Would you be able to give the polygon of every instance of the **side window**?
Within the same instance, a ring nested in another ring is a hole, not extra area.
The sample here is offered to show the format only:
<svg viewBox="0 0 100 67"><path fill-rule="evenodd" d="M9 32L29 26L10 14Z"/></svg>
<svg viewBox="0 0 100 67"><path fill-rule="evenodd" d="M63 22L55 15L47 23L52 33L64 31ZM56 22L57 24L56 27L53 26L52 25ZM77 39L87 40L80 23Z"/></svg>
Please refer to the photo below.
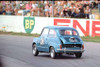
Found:
<svg viewBox="0 0 100 67"><path fill-rule="evenodd" d="M56 36L56 31L51 29L49 32L49 37L56 37L57 35Z"/></svg>
<svg viewBox="0 0 100 67"><path fill-rule="evenodd" d="M41 36L45 36L49 34L48 33L49 29L45 28L42 32Z"/></svg>

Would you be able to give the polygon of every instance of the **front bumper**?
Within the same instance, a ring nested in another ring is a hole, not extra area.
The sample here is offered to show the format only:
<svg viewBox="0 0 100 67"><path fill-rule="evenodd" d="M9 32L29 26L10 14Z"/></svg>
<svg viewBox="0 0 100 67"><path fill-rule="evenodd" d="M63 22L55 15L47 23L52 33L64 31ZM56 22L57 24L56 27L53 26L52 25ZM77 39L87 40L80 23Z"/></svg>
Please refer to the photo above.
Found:
<svg viewBox="0 0 100 67"><path fill-rule="evenodd" d="M58 52L62 52L66 53L69 52L74 53L78 52L82 53L86 50L82 49L57 49Z"/></svg>

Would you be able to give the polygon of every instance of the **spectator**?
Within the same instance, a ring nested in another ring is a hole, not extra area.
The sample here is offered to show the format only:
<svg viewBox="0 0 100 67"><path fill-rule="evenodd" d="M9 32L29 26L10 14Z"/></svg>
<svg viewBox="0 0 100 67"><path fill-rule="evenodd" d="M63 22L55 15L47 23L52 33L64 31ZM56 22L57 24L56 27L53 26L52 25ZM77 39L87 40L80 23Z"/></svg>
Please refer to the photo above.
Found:
<svg viewBox="0 0 100 67"><path fill-rule="evenodd" d="M2 15L2 4L0 0L0 15Z"/></svg>
<svg viewBox="0 0 100 67"><path fill-rule="evenodd" d="M88 6L92 9L94 8L93 2L90 2L92 3Z"/></svg>
<svg viewBox="0 0 100 67"><path fill-rule="evenodd" d="M0 15L2 15L3 14L2 7L1 5L0 7Z"/></svg>
<svg viewBox="0 0 100 67"><path fill-rule="evenodd" d="M10 3L7 3L6 6L5 12L6 10L6 15L12 15L12 9Z"/></svg>
<svg viewBox="0 0 100 67"><path fill-rule="evenodd" d="M49 15L49 7L48 3L46 3L44 11L45 11L45 16L48 17Z"/></svg>
<svg viewBox="0 0 100 67"><path fill-rule="evenodd" d="M84 9L81 3L79 9L80 10L79 15L80 18L85 18L85 16L84 12L85 8Z"/></svg>
<svg viewBox="0 0 100 67"><path fill-rule="evenodd" d="M79 18L79 14L80 10L79 9L79 5L77 3L75 6L75 16L73 17L78 18Z"/></svg>
<svg viewBox="0 0 100 67"><path fill-rule="evenodd" d="M32 8L31 13L32 16L36 16L36 15L38 11L38 5L35 0L34 2L33 0L32 4Z"/></svg>
<svg viewBox="0 0 100 67"><path fill-rule="evenodd" d="M98 1L98 4L99 14L100 16L100 1Z"/></svg>
<svg viewBox="0 0 100 67"><path fill-rule="evenodd" d="M65 1L64 5L63 9L64 8L63 12L64 16L68 16L68 8L67 1Z"/></svg>
<svg viewBox="0 0 100 67"><path fill-rule="evenodd" d="M24 16L25 15L29 12L31 12L32 6L31 2L27 2L27 4L25 6L25 10L23 12Z"/></svg>
<svg viewBox="0 0 100 67"><path fill-rule="evenodd" d="M3 11L5 11L6 3L6 1L2 1L1 4L2 2L2 7Z"/></svg>
<svg viewBox="0 0 100 67"><path fill-rule="evenodd" d="M24 15L25 7L25 6L21 1L20 4L20 9L18 10L18 14L16 15Z"/></svg>
<svg viewBox="0 0 100 67"><path fill-rule="evenodd" d="M90 10L89 6L87 6L84 12L85 12L85 17L89 19Z"/></svg>
<svg viewBox="0 0 100 67"><path fill-rule="evenodd" d="M13 1L12 0L10 5L11 5L12 14L14 15L14 14L15 2Z"/></svg>
<svg viewBox="0 0 100 67"><path fill-rule="evenodd" d="M70 16L71 15L71 11L69 10L70 4L68 0L68 2L66 1L64 5L64 12L63 10L64 16Z"/></svg>
<svg viewBox="0 0 100 67"><path fill-rule="evenodd" d="M41 17L43 14L43 8L44 4L43 6L43 1L39 1L38 7L38 11Z"/></svg>
<svg viewBox="0 0 100 67"><path fill-rule="evenodd" d="M57 11L56 16L60 16L62 9L63 8L60 1L58 1L56 7Z"/></svg>
<svg viewBox="0 0 100 67"><path fill-rule="evenodd" d="M28 13L31 9L32 7L32 4L29 2L28 2L25 7Z"/></svg>
<svg viewBox="0 0 100 67"><path fill-rule="evenodd" d="M18 11L19 9L20 11L20 1L16 1L16 6L14 10L15 13L13 14L17 15Z"/></svg>
<svg viewBox="0 0 100 67"><path fill-rule="evenodd" d="M75 4L73 2L70 7L71 13L71 17L75 17L75 13L76 15L75 10Z"/></svg>
<svg viewBox="0 0 100 67"><path fill-rule="evenodd" d="M57 3L57 1L55 1L54 8L54 17L56 17L57 13L57 7L56 9Z"/></svg>
<svg viewBox="0 0 100 67"><path fill-rule="evenodd" d="M52 4L50 4L49 11L49 16L52 17Z"/></svg>
<svg viewBox="0 0 100 67"><path fill-rule="evenodd" d="M64 12L64 1L62 1L61 4L61 8L60 17L64 17L63 10Z"/></svg>
<svg viewBox="0 0 100 67"><path fill-rule="evenodd" d="M1 1L0 11L0 15L1 14L5 15L5 8L6 2L5 1Z"/></svg>

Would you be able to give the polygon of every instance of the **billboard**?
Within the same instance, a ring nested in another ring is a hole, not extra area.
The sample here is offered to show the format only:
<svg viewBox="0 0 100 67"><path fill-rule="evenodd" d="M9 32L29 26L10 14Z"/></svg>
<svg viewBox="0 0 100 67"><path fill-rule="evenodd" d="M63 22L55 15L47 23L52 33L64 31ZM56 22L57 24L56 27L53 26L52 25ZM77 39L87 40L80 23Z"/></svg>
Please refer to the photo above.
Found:
<svg viewBox="0 0 100 67"><path fill-rule="evenodd" d="M54 25L57 26L65 26L72 27L76 29L77 29L81 37L82 36L100 36L100 21L93 20L81 19L54 19Z"/></svg>
<svg viewBox="0 0 100 67"><path fill-rule="evenodd" d="M17 16L0 16L1 20L0 18L0 31L15 32L29 33L34 34L32 33L36 33L40 34L43 28L43 27L48 26L65 26L72 27L78 30L80 36L94 36L92 37L96 36L100 36L100 20L96 20L84 19L79 19L65 18L55 18L51 17L53 18L45 17L31 17Z"/></svg>

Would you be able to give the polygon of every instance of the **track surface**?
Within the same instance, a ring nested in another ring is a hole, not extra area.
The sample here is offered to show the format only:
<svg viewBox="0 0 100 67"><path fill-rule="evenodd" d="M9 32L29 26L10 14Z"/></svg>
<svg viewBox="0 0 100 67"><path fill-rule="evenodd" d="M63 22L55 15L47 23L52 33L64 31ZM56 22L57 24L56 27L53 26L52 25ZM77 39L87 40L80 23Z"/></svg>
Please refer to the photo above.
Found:
<svg viewBox="0 0 100 67"><path fill-rule="evenodd" d="M100 43L85 42L85 52L83 54L82 58L78 59L74 57L76 56L63 55L62 57L57 57L57 59L51 59L48 53L40 53L39 56L35 57L32 54L31 46L33 38L33 37L20 36L6 35L0 35L0 59L1 65L0 67L100 67Z"/></svg>

